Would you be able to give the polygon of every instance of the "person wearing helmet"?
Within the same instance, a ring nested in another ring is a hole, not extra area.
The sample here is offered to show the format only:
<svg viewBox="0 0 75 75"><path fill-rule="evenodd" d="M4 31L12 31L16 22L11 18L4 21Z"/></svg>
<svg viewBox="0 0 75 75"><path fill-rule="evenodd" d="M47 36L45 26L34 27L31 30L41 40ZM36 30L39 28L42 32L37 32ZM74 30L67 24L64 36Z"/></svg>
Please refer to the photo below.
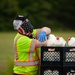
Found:
<svg viewBox="0 0 75 75"><path fill-rule="evenodd" d="M46 37L47 39L47 34L48 36L51 32L51 29L48 27L44 27L36 29L35 30L32 24L31 24L27 17L20 15L19 15L14 19L13 23L14 29L18 31L15 37L14 38L14 53L15 51L14 55L15 53L14 64L13 71L13 75L39 75L39 70L40 58L39 53L40 49L39 48L46 45L47 44Z"/></svg>

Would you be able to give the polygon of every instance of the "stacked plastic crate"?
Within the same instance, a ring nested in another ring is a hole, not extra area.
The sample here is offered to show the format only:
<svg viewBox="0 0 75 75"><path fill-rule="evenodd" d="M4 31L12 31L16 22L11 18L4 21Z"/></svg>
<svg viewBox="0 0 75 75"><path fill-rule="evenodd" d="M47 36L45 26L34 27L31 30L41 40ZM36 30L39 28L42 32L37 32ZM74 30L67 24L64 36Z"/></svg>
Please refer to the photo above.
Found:
<svg viewBox="0 0 75 75"><path fill-rule="evenodd" d="M63 75L75 75L75 47L65 47L63 51Z"/></svg>
<svg viewBox="0 0 75 75"><path fill-rule="evenodd" d="M41 62L40 71L40 75L63 75L63 47L42 47L41 50Z"/></svg>

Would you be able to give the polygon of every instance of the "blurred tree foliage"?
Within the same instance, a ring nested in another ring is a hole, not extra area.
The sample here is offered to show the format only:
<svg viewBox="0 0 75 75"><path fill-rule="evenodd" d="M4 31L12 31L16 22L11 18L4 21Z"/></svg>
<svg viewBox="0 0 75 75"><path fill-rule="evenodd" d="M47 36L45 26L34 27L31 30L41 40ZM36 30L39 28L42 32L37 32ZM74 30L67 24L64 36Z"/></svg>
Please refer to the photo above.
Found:
<svg viewBox="0 0 75 75"><path fill-rule="evenodd" d="M18 2L15 0L0 0L0 31L3 31L12 30L12 25L13 27L12 22L13 20L15 15L17 15L18 11Z"/></svg>
<svg viewBox="0 0 75 75"><path fill-rule="evenodd" d="M1 12L0 17L0 30L4 31L7 30L13 30L13 23L12 25L13 19L14 19L16 15L27 15L25 14L29 13L29 17L28 17L33 25L34 25L35 28L38 28L43 26L47 26L51 28L52 29L56 29L61 30L66 29L64 30L69 29L70 29L74 30L75 26L74 23L75 25L75 13L74 15L75 11L75 0L57 0L59 1L53 0L37 0L39 1L35 0L1 0L0 5L0 14Z"/></svg>

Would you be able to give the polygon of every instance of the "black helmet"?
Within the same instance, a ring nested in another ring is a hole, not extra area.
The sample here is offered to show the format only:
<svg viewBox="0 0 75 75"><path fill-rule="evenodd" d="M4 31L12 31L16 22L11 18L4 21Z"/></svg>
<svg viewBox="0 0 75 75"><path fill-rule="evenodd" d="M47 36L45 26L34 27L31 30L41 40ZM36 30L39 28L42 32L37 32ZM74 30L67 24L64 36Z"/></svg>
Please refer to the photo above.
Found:
<svg viewBox="0 0 75 75"><path fill-rule="evenodd" d="M19 15L14 19L13 23L14 29L17 30L20 28L18 27L22 27L24 29L25 33L28 33L33 31L33 27L29 20L28 21L27 16L23 16Z"/></svg>

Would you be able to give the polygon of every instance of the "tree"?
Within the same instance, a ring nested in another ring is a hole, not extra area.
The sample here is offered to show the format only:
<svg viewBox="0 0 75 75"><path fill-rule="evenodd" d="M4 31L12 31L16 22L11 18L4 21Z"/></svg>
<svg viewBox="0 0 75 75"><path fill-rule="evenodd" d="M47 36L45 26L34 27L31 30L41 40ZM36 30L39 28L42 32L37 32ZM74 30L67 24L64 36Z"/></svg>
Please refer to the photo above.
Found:
<svg viewBox="0 0 75 75"><path fill-rule="evenodd" d="M0 14L1 12L0 17L0 30L12 30L12 21L14 17L18 12L18 4L16 0L1 0L0 3Z"/></svg>

